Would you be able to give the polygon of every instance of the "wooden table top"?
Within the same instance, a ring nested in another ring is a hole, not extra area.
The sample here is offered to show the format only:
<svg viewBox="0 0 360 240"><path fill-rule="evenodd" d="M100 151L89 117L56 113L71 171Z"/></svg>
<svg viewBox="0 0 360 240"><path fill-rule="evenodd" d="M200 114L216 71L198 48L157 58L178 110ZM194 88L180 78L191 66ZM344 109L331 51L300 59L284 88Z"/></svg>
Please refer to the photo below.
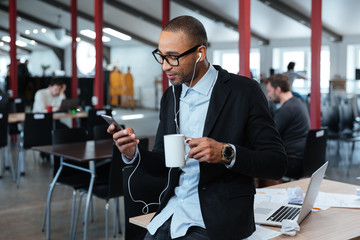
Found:
<svg viewBox="0 0 360 240"><path fill-rule="evenodd" d="M340 208L330 208L326 210L322 210L310 213L303 221L300 225L300 230L295 237L293 237L282 235L272 239L299 239L303 240L314 239L320 240L337 239L341 240L355 238L360 239L360 209ZM356 185L339 182L325 179L324 178L322 184L320 187L320 191L329 193L352 194L356 195L356 189L360 187ZM298 186L305 192L311 179L309 178L269 187L270 188L285 188ZM266 226L262 226L267 228L279 231L281 228Z"/></svg>
<svg viewBox="0 0 360 240"><path fill-rule="evenodd" d="M51 145L32 147L33 150L55 155L55 156L64 157L64 158L80 162L86 162L94 160L101 160L106 159L112 157L113 141L112 139L107 139L105 140L96 140L98 141L93 140L84 142L63 144Z"/></svg>
<svg viewBox="0 0 360 240"><path fill-rule="evenodd" d="M315 239L319 240L338 239L340 240L345 239L360 239L360 209L338 208L330 208L330 209L313 212L305 218L303 222L300 225L300 231L293 237L282 235L272 239L297 239L304 240ZM331 193L352 194L356 194L356 189L360 187L356 185L348 184L330 180L324 179L319 191ZM274 189L281 188L293 188L298 186L305 192L309 184L310 178L304 179L287 183L276 185L269 187ZM134 224L145 228L151 220L155 213L150 213L148 214L130 218L129 221ZM280 228L261 225L264 227L278 231L280 231Z"/></svg>
<svg viewBox="0 0 360 240"><path fill-rule="evenodd" d="M88 116L88 114L86 112L82 111L81 112L73 113L55 112L53 114L53 119L72 118L87 118ZM13 123L24 122L25 120L25 112L21 112L19 113L9 113L8 116L8 121L9 123Z"/></svg>

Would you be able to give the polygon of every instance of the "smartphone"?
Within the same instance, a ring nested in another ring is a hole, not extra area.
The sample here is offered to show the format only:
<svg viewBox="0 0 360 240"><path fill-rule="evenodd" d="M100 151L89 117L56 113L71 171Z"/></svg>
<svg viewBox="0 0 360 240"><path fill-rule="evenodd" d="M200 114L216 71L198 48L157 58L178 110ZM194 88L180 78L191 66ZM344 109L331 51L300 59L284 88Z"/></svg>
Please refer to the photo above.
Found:
<svg viewBox="0 0 360 240"><path fill-rule="evenodd" d="M110 124L114 124L115 126L115 130L118 131L123 130L123 126L122 128L121 125L115 121L113 117L108 115L101 115L101 118L102 116L104 120L110 125Z"/></svg>

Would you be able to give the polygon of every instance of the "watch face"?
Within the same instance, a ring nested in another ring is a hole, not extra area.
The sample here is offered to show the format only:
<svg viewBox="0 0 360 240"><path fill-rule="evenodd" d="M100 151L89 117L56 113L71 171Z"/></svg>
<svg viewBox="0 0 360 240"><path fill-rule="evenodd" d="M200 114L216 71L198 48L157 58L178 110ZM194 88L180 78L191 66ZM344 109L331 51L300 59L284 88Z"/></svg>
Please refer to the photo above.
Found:
<svg viewBox="0 0 360 240"><path fill-rule="evenodd" d="M230 156L231 158L232 152L232 148L230 147L226 147L224 153L225 157L229 158Z"/></svg>

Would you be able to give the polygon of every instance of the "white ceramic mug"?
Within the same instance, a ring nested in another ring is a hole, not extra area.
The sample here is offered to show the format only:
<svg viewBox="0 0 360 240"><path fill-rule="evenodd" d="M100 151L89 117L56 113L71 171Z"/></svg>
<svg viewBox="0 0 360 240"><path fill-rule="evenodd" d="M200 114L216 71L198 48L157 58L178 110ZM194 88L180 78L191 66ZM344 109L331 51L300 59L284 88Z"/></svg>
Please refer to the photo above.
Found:
<svg viewBox="0 0 360 240"><path fill-rule="evenodd" d="M169 167L180 167L185 166L186 162L187 158L188 160L187 154L185 154L185 144L192 139L189 138L185 141L185 136L182 134L171 134L169 135L165 135L164 138L165 160L166 166Z"/></svg>

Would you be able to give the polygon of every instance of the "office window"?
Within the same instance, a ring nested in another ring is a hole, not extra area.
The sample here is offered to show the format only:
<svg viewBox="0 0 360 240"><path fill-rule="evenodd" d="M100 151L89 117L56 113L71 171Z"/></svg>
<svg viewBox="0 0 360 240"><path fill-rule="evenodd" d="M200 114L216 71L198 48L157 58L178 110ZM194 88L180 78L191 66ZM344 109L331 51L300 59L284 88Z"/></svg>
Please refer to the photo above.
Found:
<svg viewBox="0 0 360 240"><path fill-rule="evenodd" d="M7 67L10 63L10 58L6 56L7 57L0 57L0 81L3 82L7 74L8 67Z"/></svg>
<svg viewBox="0 0 360 240"><path fill-rule="evenodd" d="M285 72L287 71L287 66L289 62L294 62L296 63L295 68L296 71L305 71L305 51L284 51L283 54L282 59L283 57L282 64L282 71Z"/></svg>
<svg viewBox="0 0 360 240"><path fill-rule="evenodd" d="M237 53L225 53L221 55L223 56L222 57L221 62L222 62L221 66L229 72L236 74L239 72L239 54Z"/></svg>
<svg viewBox="0 0 360 240"><path fill-rule="evenodd" d="M360 69L360 45L348 45L347 48L347 62L346 66L347 72L346 71L347 87L347 92L351 93L352 92L356 93L360 91L360 82L359 80L355 80L356 78L356 69Z"/></svg>
<svg viewBox="0 0 360 240"><path fill-rule="evenodd" d="M273 67L276 73L282 73L287 71L287 66L289 62L295 62L295 71L304 76L307 77L307 80L301 79L296 79L293 84L293 90L303 94L308 94L311 89L311 49L308 47L296 47L292 48L273 48ZM323 46L321 52L320 75L320 84L321 92L328 92L330 76L330 52L328 46Z"/></svg>
<svg viewBox="0 0 360 240"><path fill-rule="evenodd" d="M329 89L330 73L330 53L329 49L322 49L321 52L320 72L320 88L326 90L324 89Z"/></svg>
<svg viewBox="0 0 360 240"><path fill-rule="evenodd" d="M231 50L218 50L214 51L214 56L213 63L216 64L220 65L229 72L236 74L239 72L239 56L238 51L237 49L233 49ZM254 79L259 79L260 71L260 54L259 49L251 49L250 52L250 59L249 63L250 67L250 70L252 74Z"/></svg>

